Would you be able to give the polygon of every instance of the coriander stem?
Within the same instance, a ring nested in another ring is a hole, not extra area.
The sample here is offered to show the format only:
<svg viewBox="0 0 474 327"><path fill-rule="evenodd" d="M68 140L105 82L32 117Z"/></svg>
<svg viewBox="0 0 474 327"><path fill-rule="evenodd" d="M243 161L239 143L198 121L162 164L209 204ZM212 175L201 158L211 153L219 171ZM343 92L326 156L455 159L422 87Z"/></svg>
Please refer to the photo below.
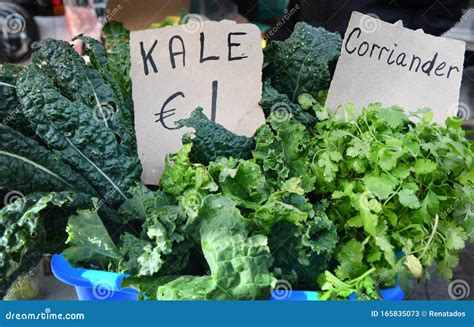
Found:
<svg viewBox="0 0 474 327"><path fill-rule="evenodd" d="M420 258L424 256L428 248L431 244L436 233L438 225L439 220L439 216L437 215L435 215L435 219L433 227L433 229L426 245L425 246L421 255Z"/></svg>
<svg viewBox="0 0 474 327"><path fill-rule="evenodd" d="M401 189L403 184L401 182L400 184L396 191L391 194L385 201L383 205L385 206L393 197L399 193Z"/></svg>
<svg viewBox="0 0 474 327"><path fill-rule="evenodd" d="M353 279L351 282L356 282L363 279L373 273L376 269L377 268L373 267L361 275Z"/></svg>

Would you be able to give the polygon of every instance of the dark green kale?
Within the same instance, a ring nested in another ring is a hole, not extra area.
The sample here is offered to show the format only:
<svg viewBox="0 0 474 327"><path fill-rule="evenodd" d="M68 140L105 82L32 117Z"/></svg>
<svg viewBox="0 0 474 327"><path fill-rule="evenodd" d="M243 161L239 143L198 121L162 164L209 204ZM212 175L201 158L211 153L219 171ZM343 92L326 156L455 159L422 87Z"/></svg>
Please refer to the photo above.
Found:
<svg viewBox="0 0 474 327"><path fill-rule="evenodd" d="M106 125L103 121L94 116L94 109L79 101L72 101L62 94L53 84L52 80L40 72L33 66L28 66L23 72L18 83L17 91L24 109L24 113L37 134L62 161L66 163L85 178L101 197L113 205L119 204L127 198L126 191L139 179L141 172L141 166L135 153L121 144L113 130Z"/></svg>
<svg viewBox="0 0 474 327"><path fill-rule="evenodd" d="M36 141L25 136L7 126L0 124L0 138L2 141L0 144L0 178L3 186L7 186L13 190L25 193L35 192L70 191L76 191L98 196L96 192L84 178L58 157L54 153L40 145Z"/></svg>
<svg viewBox="0 0 474 327"><path fill-rule="evenodd" d="M4 64L0 70L0 123L11 127L29 137L34 137L34 132L29 125L27 119L23 116L21 104L17 96L16 87L17 79L24 67L10 64Z"/></svg>
<svg viewBox="0 0 474 327"><path fill-rule="evenodd" d="M208 119L203 113L203 109L199 107L192 112L190 118L180 120L176 122L176 126L181 127L189 127L194 129L194 134L185 134L183 137L183 144L193 143L190 159L195 162L201 163L206 165L219 157L229 157L245 159L249 159L254 145L253 139L243 136L239 136L229 131L222 126Z"/></svg>
<svg viewBox="0 0 474 327"><path fill-rule="evenodd" d="M328 88L340 53L341 43L341 36L337 33L332 33L322 28L316 28L311 26L304 22L300 22L296 24L294 31L288 39L284 41L276 41L271 44L265 52L265 64L273 85L279 92L287 95L292 102L296 102L297 96L303 93L309 93L315 95L320 91Z"/></svg>
<svg viewBox="0 0 474 327"><path fill-rule="evenodd" d="M279 93L271 84L270 80L266 80L263 87L262 96L260 103L261 106L264 111L266 117L270 116L273 113L281 119L279 120L288 120L292 117L306 126L310 126L314 125L317 121L316 117L315 117L308 112L305 112L298 104L294 103L290 100L286 94Z"/></svg>

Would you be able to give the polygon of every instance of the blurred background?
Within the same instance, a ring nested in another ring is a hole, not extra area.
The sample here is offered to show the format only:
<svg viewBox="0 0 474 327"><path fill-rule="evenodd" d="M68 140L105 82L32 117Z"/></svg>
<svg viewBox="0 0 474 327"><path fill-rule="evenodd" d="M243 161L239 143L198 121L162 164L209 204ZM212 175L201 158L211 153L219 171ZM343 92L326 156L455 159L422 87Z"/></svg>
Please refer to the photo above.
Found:
<svg viewBox="0 0 474 327"><path fill-rule="evenodd" d="M131 30L151 28L158 26L177 24L183 13L199 14L204 19L217 20L230 19L240 23L251 22L257 25L261 29L263 47L269 40L288 38L296 21L303 20L315 26L322 26L329 30L343 33L353 10L373 15L389 22L403 20L405 26L415 29L422 28L428 33L465 41L467 45L458 116L463 117L465 130L474 130L474 0L427 1L401 0L382 1L378 0L347 1L331 0L310 1L304 0L263 0L259 1L245 0L85 0L18 0L12 1L0 0L0 63L29 63L31 44L39 39L50 38L62 39L70 41L73 36L82 33L100 40L102 27L107 21L120 20ZM447 291L447 283L436 278L428 282L417 285L411 296L412 299L449 299ZM52 278L47 277L41 284L43 298L62 299L75 298L75 292ZM455 277L467 281L470 285L474 285L474 248L471 244L461 255L461 263L456 270ZM81 44L75 44L76 50L81 51ZM48 294L49 289L55 289L55 294ZM474 299L474 294L470 294L469 299Z"/></svg>

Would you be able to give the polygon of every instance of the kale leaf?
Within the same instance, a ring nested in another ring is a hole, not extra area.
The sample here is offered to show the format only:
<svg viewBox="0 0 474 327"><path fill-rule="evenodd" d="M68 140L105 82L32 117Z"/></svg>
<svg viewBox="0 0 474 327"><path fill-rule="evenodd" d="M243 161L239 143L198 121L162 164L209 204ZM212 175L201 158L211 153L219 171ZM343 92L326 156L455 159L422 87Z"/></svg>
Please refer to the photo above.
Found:
<svg viewBox="0 0 474 327"><path fill-rule="evenodd" d="M0 179L3 185L7 186L11 189L24 193L37 192L66 191L67 190L81 192L93 195L97 193L82 176L75 171L67 164L55 156L52 152L40 145L35 141L4 125L0 124L0 157Z"/></svg>
<svg viewBox="0 0 474 327"><path fill-rule="evenodd" d="M260 104L267 118L272 114L279 117L282 120L288 120L293 118L308 127L314 125L318 120L308 112L305 112L298 104L291 102L286 94L279 93L271 84L270 80L266 80L263 85L262 97L260 101Z"/></svg>
<svg viewBox="0 0 474 327"><path fill-rule="evenodd" d="M190 157L194 162L200 163L206 165L213 161L219 157L231 157L245 159L250 159L254 143L252 139L244 136L239 136L229 131L222 126L208 119L203 113L203 109L199 107L192 112L190 118L183 119L176 122L176 126L181 127L189 127L194 129L194 134L186 133L183 137L183 144L193 143L193 145Z"/></svg>
<svg viewBox="0 0 474 327"><path fill-rule="evenodd" d="M61 243L52 245L49 241L56 240L55 235L58 231L54 231L50 234L50 229L43 227L49 224L53 225L55 222L50 220L57 215L54 209L61 207L62 216L71 214L73 209L87 207L90 203L90 199L82 193L65 192L57 193L53 192L48 194L32 193L25 197L19 197L12 203L6 206L0 210L0 241L2 245L2 250L0 253L0 299L4 296L15 279L19 276L38 264L47 248L60 251ZM56 226L64 229L64 226Z"/></svg>
<svg viewBox="0 0 474 327"><path fill-rule="evenodd" d="M341 43L341 38L339 34L329 32L323 28L316 28L311 26L304 22L300 22L295 25L294 31L289 38L284 41L274 41L264 53L265 57L264 61L271 76L272 84L278 92L282 93L287 95L290 101L295 102L299 94L308 93L315 95L322 90L328 89L336 63L340 53Z"/></svg>
<svg viewBox="0 0 474 327"><path fill-rule="evenodd" d="M273 262L267 243L267 238L263 235L254 235L249 237L245 221L231 200L219 195L210 195L204 199L203 204L199 211L198 218L196 222L199 226L199 234L202 250L210 269L210 276L183 276L159 287L157 293L157 300L188 299L211 299L215 300L234 299L267 299L270 294L270 289L275 280L268 270Z"/></svg>
<svg viewBox="0 0 474 327"><path fill-rule="evenodd" d="M33 66L28 66L23 72L18 83L17 90L24 108L23 112L38 135L61 159L84 177L95 190L111 204L118 204L127 198L126 191L138 180L141 173L141 166L137 157L131 150L121 145L114 132L110 129L100 120L94 118L93 109L78 101L72 101L60 93L53 84L50 78L40 72Z"/></svg>

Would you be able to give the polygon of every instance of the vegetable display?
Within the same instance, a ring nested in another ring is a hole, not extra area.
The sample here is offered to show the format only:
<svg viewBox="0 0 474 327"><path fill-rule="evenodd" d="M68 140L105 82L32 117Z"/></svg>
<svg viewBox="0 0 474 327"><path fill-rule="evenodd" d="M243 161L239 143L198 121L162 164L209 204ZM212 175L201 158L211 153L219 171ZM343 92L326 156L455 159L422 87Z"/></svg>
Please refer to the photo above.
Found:
<svg viewBox="0 0 474 327"><path fill-rule="evenodd" d="M91 197L101 198L101 212L114 228L120 224L119 217L110 209L119 206L126 198L126 191L140 179L141 167L135 148L132 123L127 117L131 117L132 110L114 90L115 80L105 74L105 70L99 70L93 67L94 59L88 65L67 42L48 39L35 44L31 65L22 69L9 65L3 67L0 77L0 99L3 119L0 125L1 144L0 148L1 184L6 206L0 212L3 259L0 263L1 288L0 296L4 296L15 277L33 267L43 253L60 251L64 248L66 217L78 209L92 207ZM60 219L52 221L49 217L52 209L60 204L69 208ZM60 203L40 199L70 191L74 196L68 196ZM107 58L106 50L99 42L92 44L96 58ZM38 204L45 210L46 216L35 212L35 220L28 217ZM26 227L23 221L27 222L29 237L20 231ZM81 203L76 202L74 194L81 195ZM36 256L32 259L27 259L31 252ZM31 240L27 242L22 241L23 236Z"/></svg>
<svg viewBox="0 0 474 327"><path fill-rule="evenodd" d="M320 299L381 299L379 290L399 284L407 291L412 280L429 277L428 268L436 264L437 273L450 280L460 252L473 235L474 215L474 162L472 143L466 140L459 118L449 118L444 126L431 123L432 113L425 109L409 113L398 107L385 108L374 102L357 115L355 107L348 103L331 115L324 106L324 99L340 51L341 37L337 34L299 22L289 40L271 43L265 50L264 77L261 105L268 120L252 138L235 135L207 118L200 107L176 125L194 130L183 137L183 146L177 153L168 154L158 187L152 188L140 182L141 166L136 152L130 79L129 34L118 22L104 26L105 45L84 36L78 36L85 44L86 61L66 42L47 39L34 45L33 64L24 68L7 65L0 72L0 159L2 192L21 192L24 196L0 209L0 296L4 296L15 279L36 265L44 253L63 253L72 265L130 274L122 285L138 288L143 299L172 300L242 300L267 299L279 282L287 283L294 289L318 291Z"/></svg>

